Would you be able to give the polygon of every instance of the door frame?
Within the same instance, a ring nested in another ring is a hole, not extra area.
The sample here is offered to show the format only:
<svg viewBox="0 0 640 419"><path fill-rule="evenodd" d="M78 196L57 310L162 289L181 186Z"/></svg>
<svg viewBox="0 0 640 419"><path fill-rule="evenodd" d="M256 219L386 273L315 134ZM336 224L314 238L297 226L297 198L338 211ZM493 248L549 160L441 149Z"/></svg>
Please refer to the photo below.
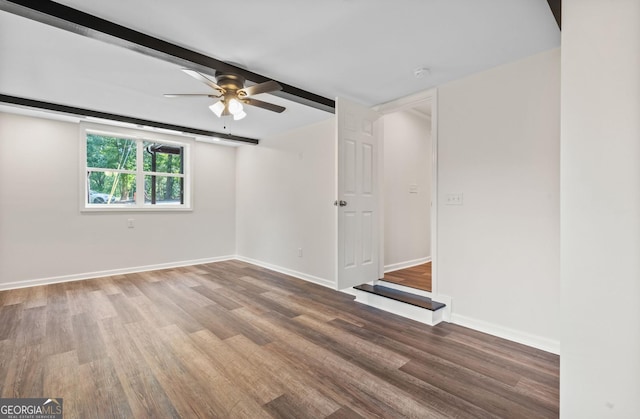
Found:
<svg viewBox="0 0 640 419"><path fill-rule="evenodd" d="M437 87L411 95L373 107L375 111L380 112L382 116L413 107L427 101L431 101L431 140L432 144L431 151L432 166L431 187L431 209L430 213L431 229L432 286L431 295L438 295L437 245L438 243L438 216L437 214L438 206L438 96ZM383 278L384 274L384 205L381 205L381 209L379 213L379 229L380 233L379 254L380 263L379 272L379 278ZM384 203L384 189L382 188L384 177L384 168L381 164L379 168L380 195L381 203ZM381 143L379 149L379 157L383 160L384 154L384 129L381 134Z"/></svg>

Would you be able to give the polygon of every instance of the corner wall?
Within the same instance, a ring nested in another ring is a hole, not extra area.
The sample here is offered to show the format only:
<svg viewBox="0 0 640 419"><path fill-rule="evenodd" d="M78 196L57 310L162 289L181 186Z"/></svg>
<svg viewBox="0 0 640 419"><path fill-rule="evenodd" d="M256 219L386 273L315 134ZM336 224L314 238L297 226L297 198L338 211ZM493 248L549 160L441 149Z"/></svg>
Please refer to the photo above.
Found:
<svg viewBox="0 0 640 419"><path fill-rule="evenodd" d="M336 210L333 204L336 194L336 161L335 118L331 116L328 120L291 131L287 133L263 139L258 147L244 146L239 148L237 158L237 253L239 258L331 287L335 287L336 245Z"/></svg>
<svg viewBox="0 0 640 419"><path fill-rule="evenodd" d="M193 142L194 210L186 212L155 212L81 213L79 191L80 133L79 124L19 115L0 113L0 289L111 273L186 262L233 256L235 251L235 148ZM135 229L126 228L129 217L135 219Z"/></svg>
<svg viewBox="0 0 640 419"><path fill-rule="evenodd" d="M438 199L437 292L453 297L452 318L454 322L554 352L559 352L560 329L559 324L560 277L559 254L559 186L560 50L555 49L447 84L438 89ZM446 194L463 193L463 205L446 205Z"/></svg>
<svg viewBox="0 0 640 419"><path fill-rule="evenodd" d="M562 418L640 418L640 2L636 0L563 0L562 61L562 329L560 412Z"/></svg>

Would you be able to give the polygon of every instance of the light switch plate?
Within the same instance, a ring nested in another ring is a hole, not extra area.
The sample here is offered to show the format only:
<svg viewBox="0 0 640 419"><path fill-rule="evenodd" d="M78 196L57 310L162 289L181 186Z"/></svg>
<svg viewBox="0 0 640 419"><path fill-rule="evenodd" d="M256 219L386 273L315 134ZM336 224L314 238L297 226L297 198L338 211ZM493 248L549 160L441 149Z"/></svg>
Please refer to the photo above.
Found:
<svg viewBox="0 0 640 419"><path fill-rule="evenodd" d="M445 204L448 205L463 205L463 193L452 193L450 194L446 194L445 199Z"/></svg>

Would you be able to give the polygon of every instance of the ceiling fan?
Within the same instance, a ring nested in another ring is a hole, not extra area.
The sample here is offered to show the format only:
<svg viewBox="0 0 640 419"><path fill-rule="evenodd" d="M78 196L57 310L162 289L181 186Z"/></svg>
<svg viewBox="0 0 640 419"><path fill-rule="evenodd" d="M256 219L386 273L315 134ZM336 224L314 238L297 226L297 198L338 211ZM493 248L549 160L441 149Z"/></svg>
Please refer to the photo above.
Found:
<svg viewBox="0 0 640 419"><path fill-rule="evenodd" d="M233 120L238 120L243 119L246 115L243 108L243 104L257 107L279 113L283 112L286 108L278 105L266 102L251 97L261 93L267 93L281 90L282 86L273 80L247 87L244 86L245 78L237 74L226 72L216 71L214 81L205 75L197 71L190 69L182 69L182 71L194 78L202 82L215 90L217 94L165 94L164 97L208 97L221 99L209 107L213 113L220 117L229 115L233 115Z"/></svg>

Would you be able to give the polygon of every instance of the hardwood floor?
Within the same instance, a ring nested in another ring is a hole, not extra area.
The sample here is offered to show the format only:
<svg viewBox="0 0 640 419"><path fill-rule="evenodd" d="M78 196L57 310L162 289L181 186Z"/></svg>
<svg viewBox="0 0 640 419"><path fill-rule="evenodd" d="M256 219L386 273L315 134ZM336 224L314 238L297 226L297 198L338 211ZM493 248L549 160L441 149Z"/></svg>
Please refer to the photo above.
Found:
<svg viewBox="0 0 640 419"><path fill-rule="evenodd" d="M353 302L351 296L238 261L220 263L0 292L0 397L63 397L65 418L264 418L275 417L298 418L454 418L558 418L559 361L557 356L451 324L431 327Z"/></svg>
<svg viewBox="0 0 640 419"><path fill-rule="evenodd" d="M390 282L395 283L409 287L431 292L432 288L432 264L430 262L424 264L408 268L386 273L384 275L384 280Z"/></svg>

